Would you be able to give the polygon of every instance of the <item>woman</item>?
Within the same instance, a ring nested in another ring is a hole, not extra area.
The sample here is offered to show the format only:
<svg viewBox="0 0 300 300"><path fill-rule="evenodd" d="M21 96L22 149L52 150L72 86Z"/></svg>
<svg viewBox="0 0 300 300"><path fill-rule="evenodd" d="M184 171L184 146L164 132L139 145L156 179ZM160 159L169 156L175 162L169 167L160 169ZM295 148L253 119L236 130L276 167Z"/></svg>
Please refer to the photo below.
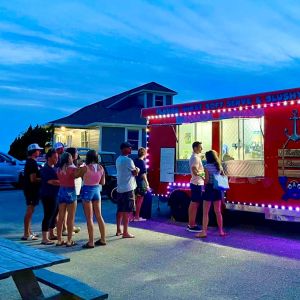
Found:
<svg viewBox="0 0 300 300"><path fill-rule="evenodd" d="M213 202L214 209L216 216L220 236L225 236L226 234L223 229L223 220L221 210L221 205L223 197L223 192L220 190L214 189L213 185L214 179L214 174L224 174L219 160L216 151L211 150L205 153L207 163L204 168L205 172L205 191L203 199L205 199L203 202L203 214L202 227L202 231L195 235L196 237L203 238L207 238L207 231L209 219L209 212L211 204Z"/></svg>
<svg viewBox="0 0 300 300"><path fill-rule="evenodd" d="M66 246L69 247L76 245L75 241L72 240L73 229L74 225L74 221L77 204L77 199L75 187L75 178L81 177L83 174L82 168L77 168L73 165L73 161L72 157L70 153L66 152L62 154L60 163L59 168L57 173L60 184L60 188L58 193L59 213L57 227L57 235L58 241L56 245L59 246L64 245L64 241L62 239L62 229L65 216L67 211L67 234L68 234Z"/></svg>
<svg viewBox="0 0 300 300"><path fill-rule="evenodd" d="M57 197L59 189L60 184L58 179L55 166L58 160L58 155L54 149L50 149L46 154L46 162L44 166L40 171L41 175L41 196L44 212L44 217L42 223L42 239L41 244L46 245L50 245L54 244L53 240L57 239L53 231L55 227L56 222L56 218L58 211ZM47 236L49 232L49 237Z"/></svg>
<svg viewBox="0 0 300 300"><path fill-rule="evenodd" d="M103 167L98 163L98 156L95 150L88 150L86 157L86 166L82 167L84 173L83 180L83 186L81 192L81 197L83 205L85 216L86 216L88 233L89 237L89 241L81 247L88 249L96 246L102 246L106 245L105 228L105 224L101 214L101 209L100 200L101 202L100 185L105 185L105 175ZM100 233L101 238L94 243L94 239L93 216L95 215L98 225Z"/></svg>
<svg viewBox="0 0 300 300"><path fill-rule="evenodd" d="M133 220L136 221L145 221L146 219L140 217L140 212L144 197L145 194L149 188L149 184L147 178L145 161L144 160L146 156L146 150L145 148L142 148L138 149L138 156L134 161L135 166L139 168L140 171L136 177L136 181L137 187L135 191L136 198L135 202L136 205L136 209L135 214Z"/></svg>

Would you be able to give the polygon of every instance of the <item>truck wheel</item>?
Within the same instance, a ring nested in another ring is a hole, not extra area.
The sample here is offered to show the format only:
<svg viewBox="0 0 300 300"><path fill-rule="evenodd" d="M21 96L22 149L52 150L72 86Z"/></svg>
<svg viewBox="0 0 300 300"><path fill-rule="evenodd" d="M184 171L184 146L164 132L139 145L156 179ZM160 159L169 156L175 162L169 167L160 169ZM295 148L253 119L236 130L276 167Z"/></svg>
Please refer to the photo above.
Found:
<svg viewBox="0 0 300 300"><path fill-rule="evenodd" d="M115 180L111 181L106 187L106 194L112 202L116 204L116 191L113 190L115 190L117 185L117 181Z"/></svg>
<svg viewBox="0 0 300 300"><path fill-rule="evenodd" d="M177 221L182 222L187 222L188 220L188 210L190 202L190 198L188 194L185 191L181 190L176 190L171 193L171 194L169 198L169 205L171 209L171 214L173 218Z"/></svg>

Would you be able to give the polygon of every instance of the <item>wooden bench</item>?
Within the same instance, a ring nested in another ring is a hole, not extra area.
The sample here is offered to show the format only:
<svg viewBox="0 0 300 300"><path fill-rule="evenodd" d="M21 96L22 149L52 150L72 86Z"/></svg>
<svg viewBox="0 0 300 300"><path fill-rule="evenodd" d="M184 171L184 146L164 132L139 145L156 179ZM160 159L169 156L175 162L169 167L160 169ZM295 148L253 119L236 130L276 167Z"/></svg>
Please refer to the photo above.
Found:
<svg viewBox="0 0 300 300"><path fill-rule="evenodd" d="M95 289L73 278L57 273L44 269L34 270L34 273L38 281L57 290L61 292L61 293L57 295L50 298L51 299L90 299L88 300L97 299L108 299L108 294L101 291Z"/></svg>

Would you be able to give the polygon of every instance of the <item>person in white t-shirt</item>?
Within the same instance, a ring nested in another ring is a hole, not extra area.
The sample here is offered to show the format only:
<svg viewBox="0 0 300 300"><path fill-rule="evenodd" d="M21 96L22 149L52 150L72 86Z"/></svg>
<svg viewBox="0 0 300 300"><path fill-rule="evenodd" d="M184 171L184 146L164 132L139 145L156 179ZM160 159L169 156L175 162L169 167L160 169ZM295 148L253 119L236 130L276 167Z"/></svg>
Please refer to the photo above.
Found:
<svg viewBox="0 0 300 300"><path fill-rule="evenodd" d="M200 227L196 223L196 219L198 208L201 202L203 197L204 185L204 178L205 174L201 159L202 146L201 142L196 141L192 144L193 152L190 158L189 163L190 170L191 174L190 186L191 192L191 200L188 212L189 214L189 222L187 228L188 231L193 232L199 232L201 231Z"/></svg>
<svg viewBox="0 0 300 300"><path fill-rule="evenodd" d="M129 142L125 142L120 145L121 155L117 158L116 162L117 176L117 230L116 235L118 236L123 235L123 238L134 238L134 235L130 234L128 231L129 214L133 211L134 207L135 197L134 191L137 187L135 177L138 175L139 169L135 167L133 160L128 157L131 153L132 146ZM121 227L121 223L123 223L123 232L122 234Z"/></svg>

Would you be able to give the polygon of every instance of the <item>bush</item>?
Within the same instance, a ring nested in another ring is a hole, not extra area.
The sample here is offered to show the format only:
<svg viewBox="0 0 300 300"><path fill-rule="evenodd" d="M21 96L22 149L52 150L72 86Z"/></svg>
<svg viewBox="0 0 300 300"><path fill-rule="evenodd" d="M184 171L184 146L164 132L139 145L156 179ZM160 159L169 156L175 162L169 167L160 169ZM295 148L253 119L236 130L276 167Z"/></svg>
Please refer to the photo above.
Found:
<svg viewBox="0 0 300 300"><path fill-rule="evenodd" d="M51 141L53 134L53 129L54 131L53 125L44 127L38 125L34 128L30 125L26 132L15 139L11 145L10 146L9 154L20 160L22 160L26 159L27 155L27 148L30 144L34 143L38 143L41 147L44 147L46 142L47 142Z"/></svg>

